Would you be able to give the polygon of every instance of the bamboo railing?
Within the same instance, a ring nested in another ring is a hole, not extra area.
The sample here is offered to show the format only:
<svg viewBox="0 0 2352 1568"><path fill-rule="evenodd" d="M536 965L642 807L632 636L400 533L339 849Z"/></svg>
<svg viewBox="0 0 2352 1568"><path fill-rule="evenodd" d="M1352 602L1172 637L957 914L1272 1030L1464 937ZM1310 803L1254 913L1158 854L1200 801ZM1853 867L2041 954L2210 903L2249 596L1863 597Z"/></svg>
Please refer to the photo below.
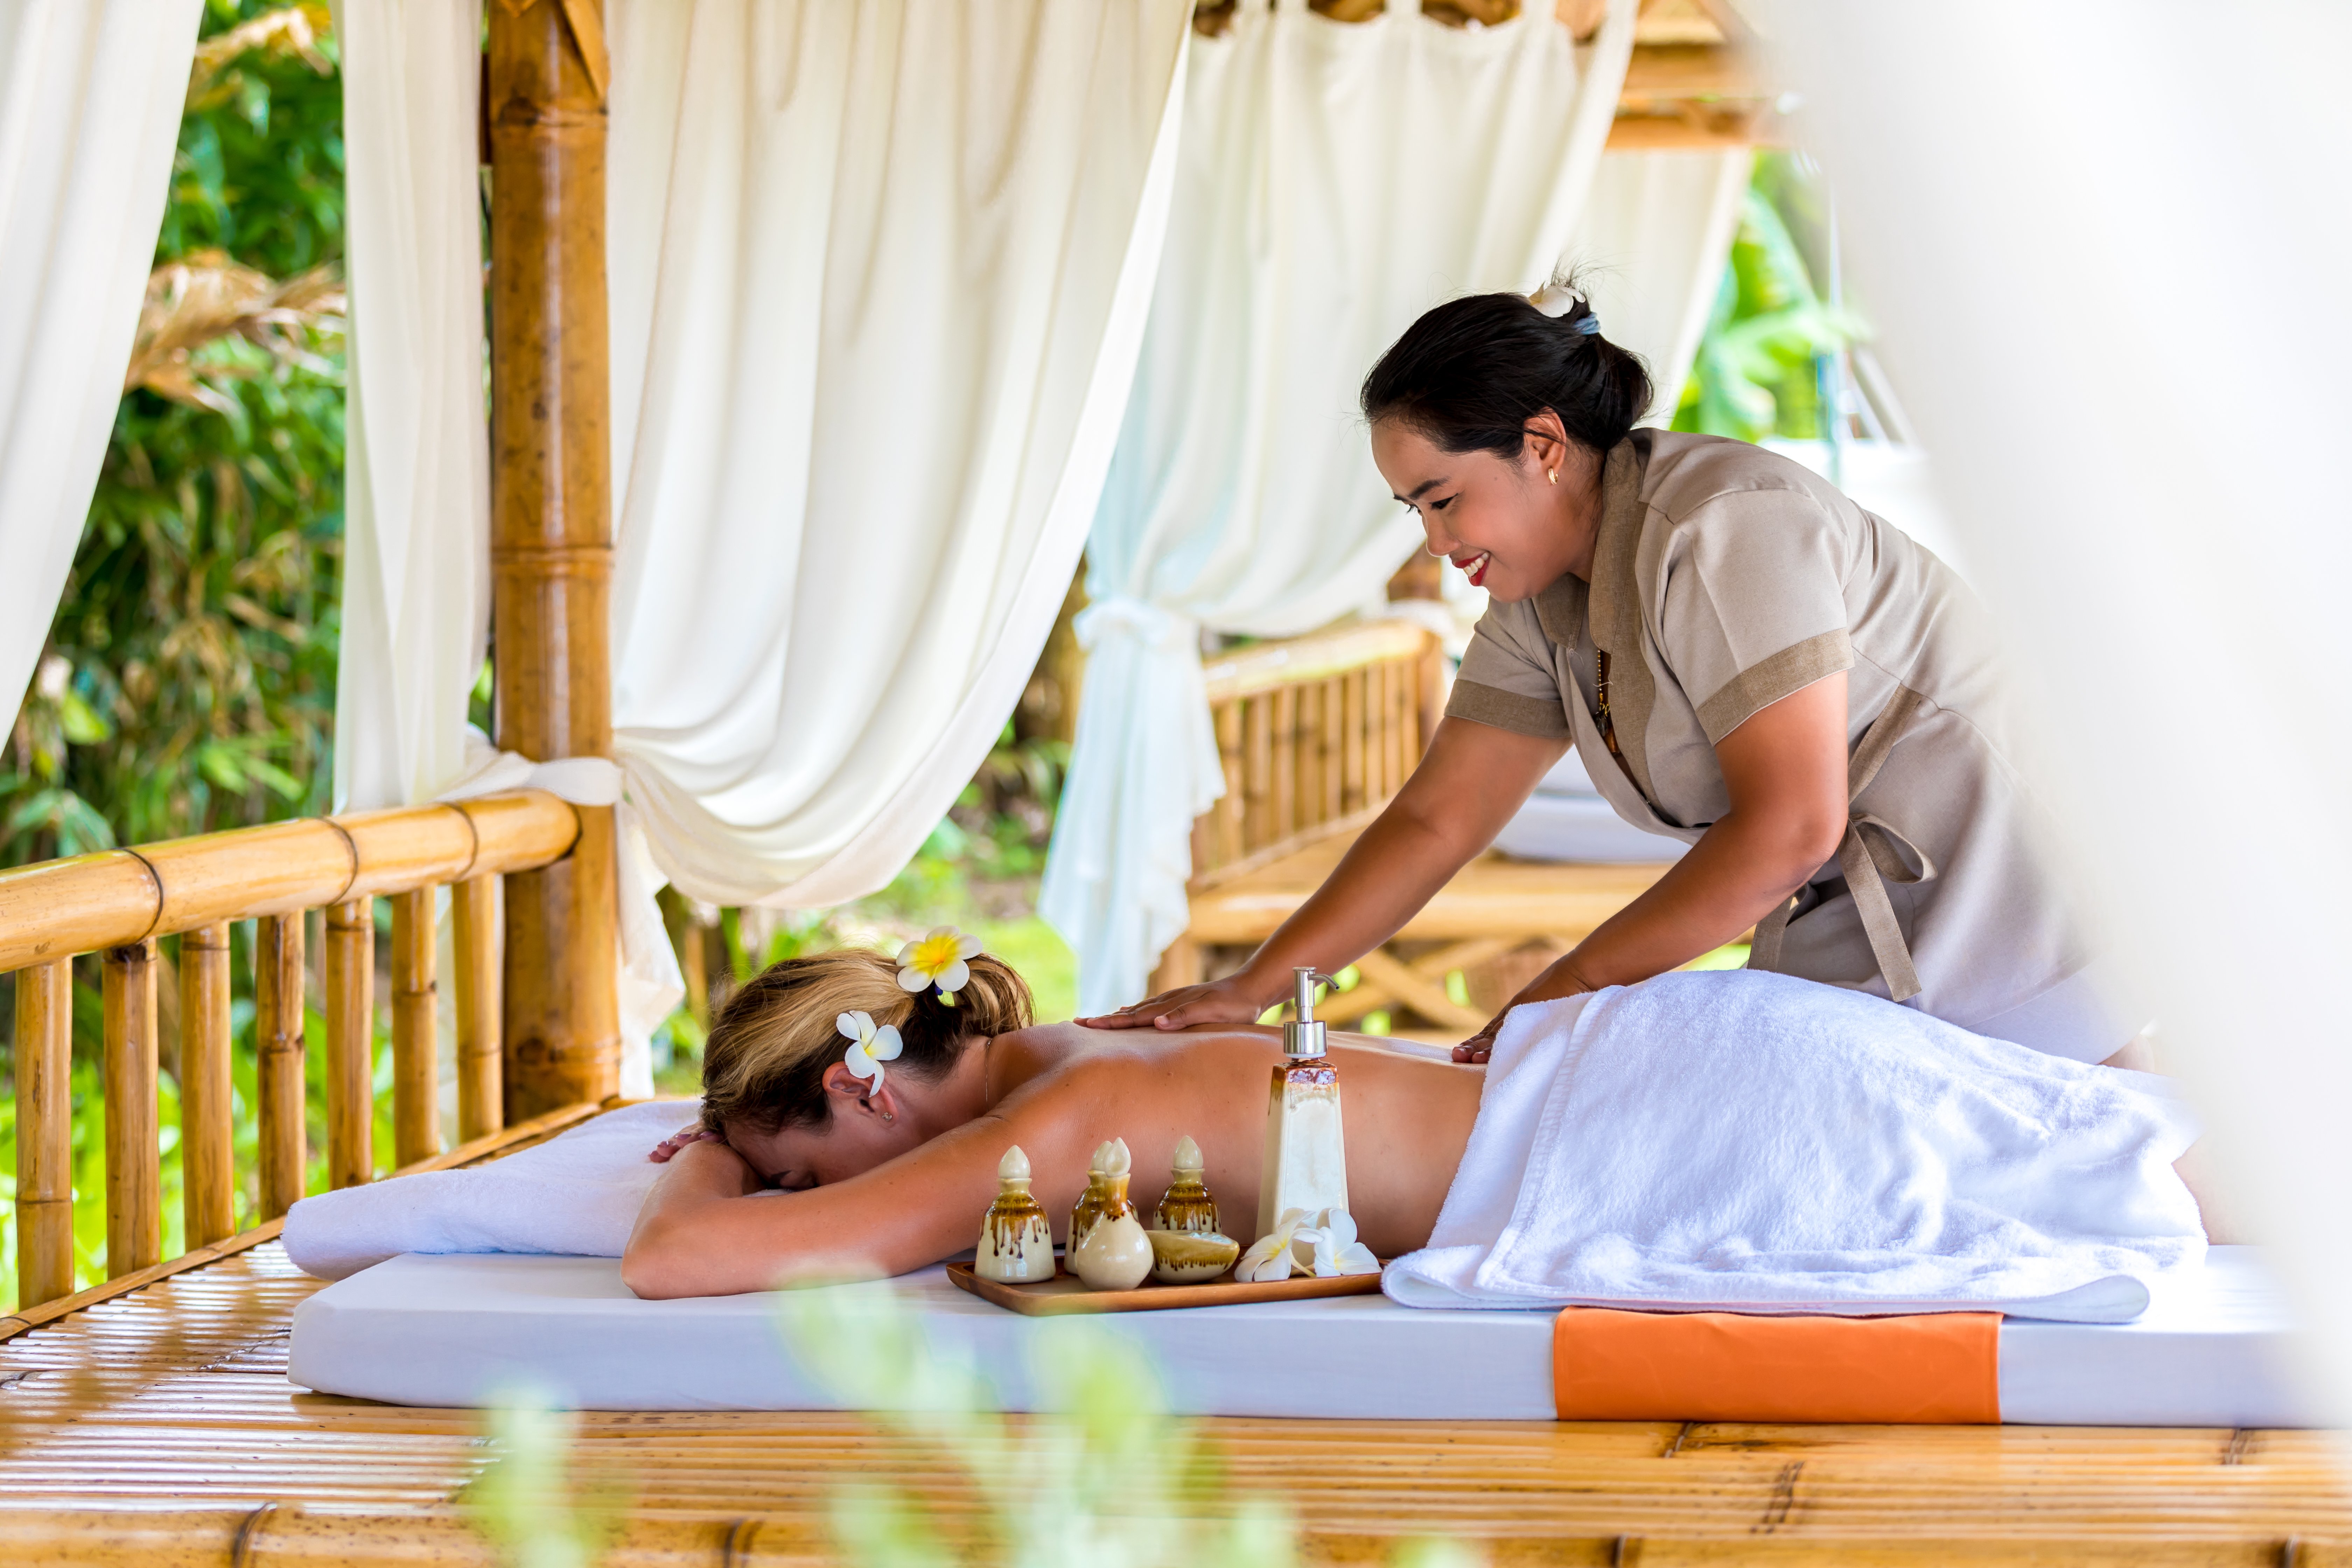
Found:
<svg viewBox="0 0 2352 1568"><path fill-rule="evenodd" d="M1297 638L1254 645L1210 659L1203 669L1226 787L1224 796L1193 824L1192 890L1201 891L1238 878L1321 839L1355 829L1378 814L1416 765L1440 715L1444 658L1436 635L1412 621L1373 621Z"/></svg>
<svg viewBox="0 0 2352 1568"><path fill-rule="evenodd" d="M546 792L523 791L465 802L289 822L79 857L0 872L0 973L15 972L19 1307L32 1307L74 1291L71 1069L71 963L78 954L100 953L108 1272L116 1279L162 1263L157 939L179 934L180 1077L185 1235L191 1251L224 1240L236 1228L231 1109L230 923L253 919L259 1133L257 1187L262 1217L278 1218L302 1194L305 1166L304 913L323 909L328 1166L332 1186L362 1184L373 1177L374 899L393 900L392 1035L396 1163L406 1165L439 1153L434 890L451 886L456 928L459 1139L471 1142L503 1126L499 958L491 880L563 860L581 834L575 808Z"/></svg>

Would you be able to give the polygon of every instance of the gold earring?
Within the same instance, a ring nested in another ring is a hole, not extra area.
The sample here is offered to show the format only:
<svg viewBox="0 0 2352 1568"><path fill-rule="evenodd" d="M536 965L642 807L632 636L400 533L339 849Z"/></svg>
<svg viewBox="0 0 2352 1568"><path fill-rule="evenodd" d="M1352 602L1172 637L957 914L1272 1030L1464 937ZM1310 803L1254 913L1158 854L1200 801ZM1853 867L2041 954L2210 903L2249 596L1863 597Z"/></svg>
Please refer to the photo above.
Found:
<svg viewBox="0 0 2352 1568"><path fill-rule="evenodd" d="M1558 469L1555 468L1548 470L1548 482L1556 485Z"/></svg>

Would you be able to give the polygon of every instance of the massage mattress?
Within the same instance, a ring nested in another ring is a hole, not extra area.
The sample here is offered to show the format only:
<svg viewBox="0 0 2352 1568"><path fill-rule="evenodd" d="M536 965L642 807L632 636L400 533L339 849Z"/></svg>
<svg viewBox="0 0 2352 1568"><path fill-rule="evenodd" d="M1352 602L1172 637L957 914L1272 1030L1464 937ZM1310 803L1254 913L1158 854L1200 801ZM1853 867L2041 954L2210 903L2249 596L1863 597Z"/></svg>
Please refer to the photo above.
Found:
<svg viewBox="0 0 2352 1568"><path fill-rule="evenodd" d="M621 1282L617 1259L536 1256L407 1254L320 1290L294 1316L289 1376L321 1392L416 1406L480 1406L529 1391L572 1407L601 1410L839 1409L843 1402L788 1353L772 1294L640 1301ZM1171 1409L1199 1415L1408 1420L1555 1419L1559 1407L1555 1312L1412 1309L1370 1296L1093 1316L1083 1321L1145 1347L1160 1368ZM2008 1320L1998 1324L1998 1419L2012 1423L2145 1426L2284 1426L2314 1425L2314 1412L2293 1373L2289 1316L2250 1247L2213 1247L2203 1268L2157 1280L2149 1310L2132 1323L2095 1325ZM1035 1408L1026 1370L1037 1344L1074 1321L1021 1317L961 1292L936 1267L893 1282L937 1344L989 1369L1003 1409ZM1649 1414L1737 1420L1738 1410L1695 1408Z"/></svg>

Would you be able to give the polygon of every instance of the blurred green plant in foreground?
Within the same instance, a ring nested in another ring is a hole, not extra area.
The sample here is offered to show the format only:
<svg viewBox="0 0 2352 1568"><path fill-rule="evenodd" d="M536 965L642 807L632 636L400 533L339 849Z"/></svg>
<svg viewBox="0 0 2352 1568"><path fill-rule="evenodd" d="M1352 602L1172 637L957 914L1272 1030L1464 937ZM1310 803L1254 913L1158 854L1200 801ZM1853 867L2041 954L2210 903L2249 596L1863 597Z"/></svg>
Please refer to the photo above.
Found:
<svg viewBox="0 0 2352 1568"><path fill-rule="evenodd" d="M1171 1415L1160 1381L1145 1350L1100 1325L1075 1320L1047 1320L1032 1338L1027 1377L1049 1414L1017 1419L998 1414L990 1380L971 1360L936 1344L887 1282L785 1292L779 1324L799 1367L852 1407L873 1410L913 1459L941 1453L970 1479L980 1510L962 1530L934 1519L914 1494L882 1474L840 1489L833 1501L833 1528L844 1559L860 1568L945 1568L979 1562L1024 1568L1170 1568L1200 1563L1229 1568L1286 1568L1297 1560L1297 1527L1277 1494L1236 1489L1198 1425ZM1452 1542L1412 1542L1398 1552L1399 1568L1465 1568L1480 1560Z"/></svg>
<svg viewBox="0 0 2352 1568"><path fill-rule="evenodd" d="M608 1477L578 1478L572 1473L576 1415L558 1410L538 1394L521 1392L488 1413L488 1436L499 1455L466 1490L463 1501L481 1532L501 1547L513 1568L592 1568L612 1538L625 1493Z"/></svg>

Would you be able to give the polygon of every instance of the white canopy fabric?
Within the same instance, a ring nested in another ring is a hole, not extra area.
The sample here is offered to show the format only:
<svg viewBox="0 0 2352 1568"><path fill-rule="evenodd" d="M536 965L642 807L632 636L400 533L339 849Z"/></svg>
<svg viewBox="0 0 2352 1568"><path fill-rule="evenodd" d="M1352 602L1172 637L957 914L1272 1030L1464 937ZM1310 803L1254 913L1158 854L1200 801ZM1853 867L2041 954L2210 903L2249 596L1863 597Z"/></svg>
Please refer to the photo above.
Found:
<svg viewBox="0 0 2352 1568"><path fill-rule="evenodd" d="M2210 1120L2214 1159L2294 1293L2335 1421L2352 1418L2352 1058L2340 975L2352 942L2352 689L2343 675L2352 537L2343 482L2352 332L2340 273L2352 247L2352 104L2337 78L2352 49L2352 8L2269 0L2227 9L2101 0L2059 7L2007 0L1961 9L1783 2L1772 15L1808 106L1801 129L1837 189L1851 276L1942 482L1977 584L2008 625L2047 740L2047 774L2086 894L2103 906L2134 1011L2158 1015L2163 1052Z"/></svg>
<svg viewBox="0 0 2352 1568"><path fill-rule="evenodd" d="M1134 368L1171 187L1190 1L1019 0L977 7L953 0L612 0L611 259L618 554L614 611L615 743L661 869L695 897L728 903L827 905L876 890L898 871L971 778L1027 681L1082 549Z"/></svg>
<svg viewBox="0 0 2352 1568"><path fill-rule="evenodd" d="M1643 425L1670 426L1719 289L1754 161L1751 149L1649 150L1608 153L1601 162L1572 248L1573 262L1608 338L1643 358L1657 393Z"/></svg>
<svg viewBox="0 0 2352 1568"><path fill-rule="evenodd" d="M1534 289L1570 242L1610 128L1632 43L1633 0L1616 0L1587 59L1544 6L1493 29L1448 29L1402 0L1366 23L1334 24L1296 0L1244 0L1224 37L1194 40L1174 210L1133 395L1088 544L1090 598L1078 632L1090 652L1073 761L1060 805L1040 909L1078 952L1081 1010L1097 1011L1140 997L1158 954L1185 926L1190 822L1223 791L1198 663L1200 633L1297 634L1370 602L1419 535L1370 465L1355 393L1375 358L1427 307L1464 291Z"/></svg>
<svg viewBox="0 0 2352 1568"><path fill-rule="evenodd" d="M870 892L897 873L975 771L1034 665L1082 545L1117 431L1160 250L1190 5L1026 0L978 9L942 0L612 0L608 215L617 545L614 715L622 771L624 1091L646 1089L646 1037L675 1000L675 967L649 902L663 876L709 901L824 905ZM466 699L480 664L488 588L474 101L479 0L342 0L352 289L351 527L339 730L340 799L355 805L421 801L526 776L466 742ZM533 781L607 800L606 784L549 773Z"/></svg>
<svg viewBox="0 0 2352 1568"><path fill-rule="evenodd" d="M434 798L465 771L467 706L485 658L488 616L488 457L482 377L483 326L478 131L481 0L336 0L334 16L343 65L348 297L345 531L333 797L338 811L413 804Z"/></svg>
<svg viewBox="0 0 2352 1568"><path fill-rule="evenodd" d="M117 409L160 229L203 0L0 0L0 699L12 717L27 688L78 547Z"/></svg>

